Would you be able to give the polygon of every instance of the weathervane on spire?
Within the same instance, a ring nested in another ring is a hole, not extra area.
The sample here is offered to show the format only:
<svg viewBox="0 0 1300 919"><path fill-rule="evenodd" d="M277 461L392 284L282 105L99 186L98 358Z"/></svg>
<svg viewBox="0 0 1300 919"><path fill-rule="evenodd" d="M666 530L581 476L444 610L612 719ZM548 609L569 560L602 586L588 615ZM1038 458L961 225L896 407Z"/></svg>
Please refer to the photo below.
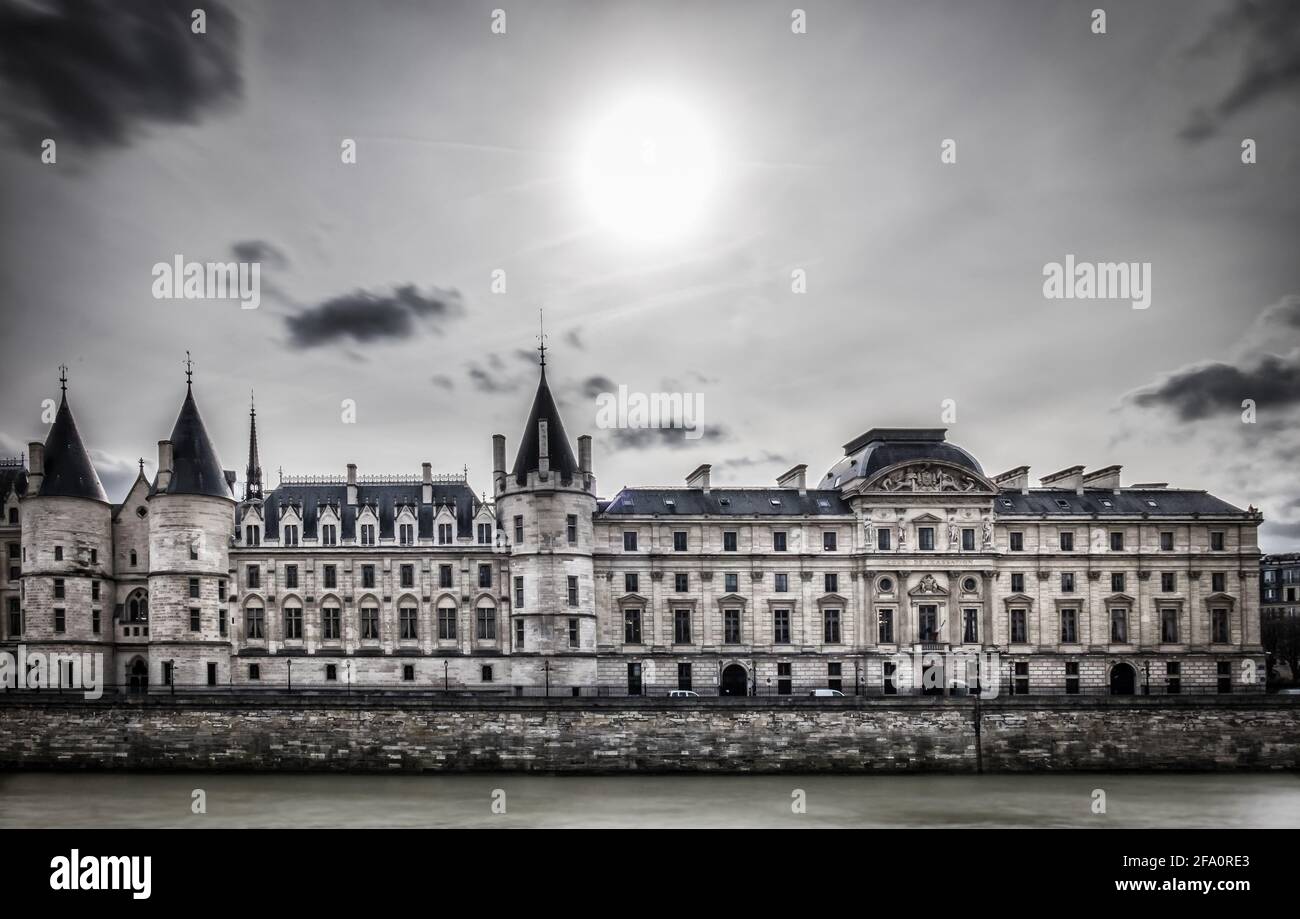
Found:
<svg viewBox="0 0 1300 919"><path fill-rule="evenodd" d="M60 374L59 381L60 379L61 390L62 394L66 396L67 371L68 367L62 363L59 367Z"/></svg>
<svg viewBox="0 0 1300 919"><path fill-rule="evenodd" d="M540 364L543 369L546 364L545 352L546 348L545 341L547 337L544 332L544 321L543 308L539 308L539 333L538 338L539 344Z"/></svg>
<svg viewBox="0 0 1300 919"><path fill-rule="evenodd" d="M255 417L255 405L254 390L250 387L250 417Z"/></svg>
<svg viewBox="0 0 1300 919"><path fill-rule="evenodd" d="M193 364L189 350L187 350L185 363L186 367L187 386L192 386L192 368Z"/></svg>

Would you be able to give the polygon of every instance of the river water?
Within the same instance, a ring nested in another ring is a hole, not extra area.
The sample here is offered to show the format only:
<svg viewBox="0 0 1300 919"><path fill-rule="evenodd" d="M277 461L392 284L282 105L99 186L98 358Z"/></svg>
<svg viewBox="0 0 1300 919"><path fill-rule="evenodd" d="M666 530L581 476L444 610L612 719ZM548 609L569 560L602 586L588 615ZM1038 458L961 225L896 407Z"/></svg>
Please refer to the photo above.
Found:
<svg viewBox="0 0 1300 919"><path fill-rule="evenodd" d="M514 774L458 776L0 773L0 827L909 827L1300 827L1300 774L1040 774L980 776L662 776L556 777ZM196 790L202 790L207 813L192 813ZM1094 813L1097 789L1104 793L1105 814Z"/></svg>

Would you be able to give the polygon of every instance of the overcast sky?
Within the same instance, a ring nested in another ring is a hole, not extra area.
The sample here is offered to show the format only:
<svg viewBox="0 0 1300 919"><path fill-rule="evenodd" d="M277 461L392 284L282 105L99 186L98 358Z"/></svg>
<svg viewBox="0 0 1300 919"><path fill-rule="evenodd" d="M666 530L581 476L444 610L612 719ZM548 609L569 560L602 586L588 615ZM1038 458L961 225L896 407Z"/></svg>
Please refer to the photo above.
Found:
<svg viewBox="0 0 1300 919"><path fill-rule="evenodd" d="M1026 463L1036 477L1073 464L1123 464L1125 481L1165 481L1264 509L1266 550L1300 548L1300 495L1295 476L1300 414L1300 6L1298 2L805 2L807 34L792 32L790 2L207 4L207 34L192 34L187 3L16 4L0 4L0 239L1 366L0 449L12 453L45 434L40 402L57 395L57 364L69 363L71 404L112 498L120 499L141 455L151 470L184 395L183 352L194 353L196 397L226 466L244 471L249 388L256 388L263 467L289 473L418 472L422 460L490 489L491 434L506 433L512 459L536 384L537 308L546 307L549 371L571 436L592 432L599 489L676 482L702 461L726 484L765 484L798 461L817 480L851 438L873 426L940 426L943 400L957 402L948 437L972 452L990 475ZM711 137L717 176L697 213L677 237L649 241L616 233L597 219L578 173L587 137L622 101L648 92L680 102ZM708 435L698 440L595 429L594 394L615 385L702 393ZM151 267L178 254L195 261L257 258L262 264L263 303L153 299ZM1153 295L1149 310L1121 301L1043 299L1042 267L1071 253L1081 260L1151 262ZM1258 163L1242 165L1242 138L1258 142ZM1106 35L1092 33L1091 9L1107 8ZM505 6L506 34L492 34L492 9ZM957 163L939 162L943 139L956 140ZM41 163L42 139L57 141L57 163ZM1257 401L1257 423L1242 423L1242 399ZM356 163L341 162L342 139L357 141ZM356 400L356 424L341 422L342 400ZM806 271L807 293L791 292L793 270Z"/></svg>

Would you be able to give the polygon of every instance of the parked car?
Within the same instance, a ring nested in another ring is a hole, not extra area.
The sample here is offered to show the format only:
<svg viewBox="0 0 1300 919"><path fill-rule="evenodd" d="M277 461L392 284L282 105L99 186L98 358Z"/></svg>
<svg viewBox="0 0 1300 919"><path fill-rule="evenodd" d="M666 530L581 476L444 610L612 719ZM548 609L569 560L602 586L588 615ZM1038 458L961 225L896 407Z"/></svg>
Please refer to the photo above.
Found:
<svg viewBox="0 0 1300 919"><path fill-rule="evenodd" d="M668 693L668 698L699 698L699 693L689 690L673 690Z"/></svg>
<svg viewBox="0 0 1300 919"><path fill-rule="evenodd" d="M844 693L838 690L826 688L824 689L814 689L809 692L809 696L814 697L844 697Z"/></svg>

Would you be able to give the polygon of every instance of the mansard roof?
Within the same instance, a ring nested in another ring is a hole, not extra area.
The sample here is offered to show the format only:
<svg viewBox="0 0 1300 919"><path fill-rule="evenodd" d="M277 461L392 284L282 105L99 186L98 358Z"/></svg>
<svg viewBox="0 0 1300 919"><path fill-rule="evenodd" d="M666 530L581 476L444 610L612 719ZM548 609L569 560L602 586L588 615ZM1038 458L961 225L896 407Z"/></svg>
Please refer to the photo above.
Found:
<svg viewBox="0 0 1300 919"><path fill-rule="evenodd" d="M340 539L355 539L357 516L365 505L375 505L379 522L379 538L396 537L396 517L402 504L415 506L419 538L433 538L435 532L434 521L440 505L451 504L455 512L458 532L463 535L473 532L474 515L481 504L466 482L437 482L433 483L433 505L421 505L421 484L368 485L358 484L358 506L347 505L347 484L340 482L336 484L283 485L268 493L263 502L264 525L267 532L278 532L282 506L295 505L302 515L302 538L318 538L319 514L325 504L333 504L340 518ZM242 506L237 515L242 523Z"/></svg>
<svg viewBox="0 0 1300 919"><path fill-rule="evenodd" d="M232 498L233 492L218 455L208 435L192 393L190 386L171 434L173 471L169 482L164 490L166 494L201 495Z"/></svg>
<svg viewBox="0 0 1300 919"><path fill-rule="evenodd" d="M599 511L605 515L675 515L761 516L848 515L853 512L838 490L808 490L801 496L797 488L712 488L707 495L699 488L624 488Z"/></svg>
<svg viewBox="0 0 1300 919"><path fill-rule="evenodd" d="M878 471L900 463L934 461L945 462L984 475L981 466L969 452L945 440L946 429L904 428L873 428L843 446L846 455L828 471L820 484L821 489L839 487L856 478L868 478Z"/></svg>
<svg viewBox="0 0 1300 919"><path fill-rule="evenodd" d="M16 461L10 463L0 464L0 501L6 500L11 492L20 497L26 494L27 484L27 470L20 462Z"/></svg>
<svg viewBox="0 0 1300 919"><path fill-rule="evenodd" d="M1152 516L1229 515L1244 515L1248 513L1204 491L1171 489L1121 489L1117 495L1113 489L1085 489L1082 496L1072 489L1031 489L1027 495L1016 489L1002 490L995 502L995 512L1002 515L1097 516L1131 517L1146 514Z"/></svg>
<svg viewBox="0 0 1300 919"><path fill-rule="evenodd" d="M84 498L108 503L108 499L79 433L65 394L62 398L57 414L44 445L43 476L39 492L40 497L69 497Z"/></svg>
<svg viewBox="0 0 1300 919"><path fill-rule="evenodd" d="M562 482L570 479L578 472L578 465L563 426L557 406L547 383L543 366L538 388L513 467L512 474L520 485L526 484L528 473L539 471L540 421L547 420L547 440L549 467L552 474L558 474Z"/></svg>

